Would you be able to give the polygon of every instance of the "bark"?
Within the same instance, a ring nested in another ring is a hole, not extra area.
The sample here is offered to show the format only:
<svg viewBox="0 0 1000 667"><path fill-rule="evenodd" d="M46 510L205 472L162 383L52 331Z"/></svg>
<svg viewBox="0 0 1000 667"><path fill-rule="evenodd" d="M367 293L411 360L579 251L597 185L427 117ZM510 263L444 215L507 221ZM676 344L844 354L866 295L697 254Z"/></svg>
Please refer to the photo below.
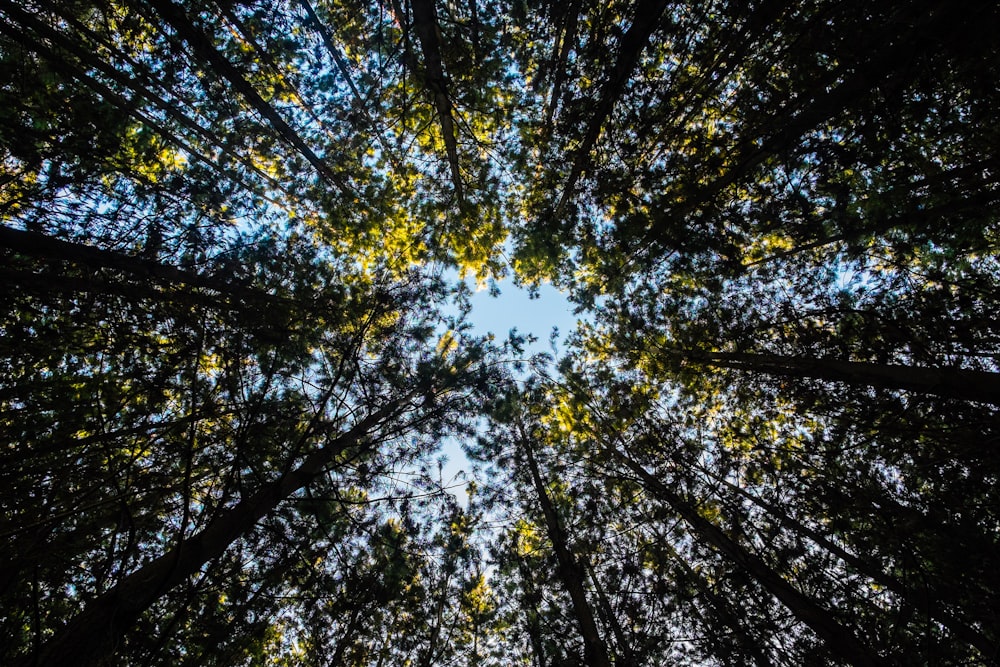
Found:
<svg viewBox="0 0 1000 667"><path fill-rule="evenodd" d="M172 550L125 577L116 587L93 600L41 647L39 654L22 658L17 667L32 665L57 667L70 664L83 666L99 664L112 655L121 638L159 598L199 572L204 565L219 557L237 540L244 536L283 501L321 475L338 454L362 442L384 420L400 410L412 396L405 396L386 405L322 448L308 456L301 465L225 511L221 512L201 531L182 541Z"/></svg>
<svg viewBox="0 0 1000 667"><path fill-rule="evenodd" d="M452 105L446 80L440 52L441 37L434 6L434 0L410 0L413 13L413 27L420 43L423 56L425 84L431 94L437 111L452 177L453 184L460 206L464 206L464 190L461 175L454 119L452 113Z"/></svg>
<svg viewBox="0 0 1000 667"><path fill-rule="evenodd" d="M755 353L685 351L667 354L692 363L779 376L806 378L893 390L903 390L954 399L982 402L1000 406L1000 373L952 368L936 368L837 360L826 358L797 357Z"/></svg>
<svg viewBox="0 0 1000 667"><path fill-rule="evenodd" d="M180 126L192 132L218 151L219 155L236 162L259 177L272 188L283 193L294 201L295 197L273 178L241 156L230 151L216 134L202 127L179 111L175 103L162 98L142 83L121 73L60 33L22 10L12 7L5 10L18 21L20 30L0 21L0 31L46 59L54 68L67 76L78 80L108 102L116 106L153 131L167 142L226 178L242 186L249 192L255 192L255 188L243 180L240 176L225 169L214 159L204 154L195 146L139 110L133 100L121 95L80 67L69 62L64 56L49 48L40 40L30 38L23 28L29 27L46 40L80 59L80 63L102 73L117 84L150 102ZM286 206L265 194L258 194L261 198L279 207Z"/></svg>
<svg viewBox="0 0 1000 667"><path fill-rule="evenodd" d="M918 594L874 564L859 557L843 548L815 530L790 517L777 507L701 467L697 467L701 472L763 510L784 527L801 536L805 537L837 557L856 571L899 596L901 600L940 623L958 638L979 650L984 656L993 655L997 649L989 640L976 630L958 620L941 607L939 601L929 598L928 594Z"/></svg>
<svg viewBox="0 0 1000 667"><path fill-rule="evenodd" d="M98 270L111 269L145 281L164 284L182 284L192 287L211 290L219 294L271 306L288 305L286 301L269 293L213 276L194 272L116 251L103 249L88 245L66 241L41 233L17 229L0 225L0 248L8 249L18 254L48 262L69 262L81 267Z"/></svg>
<svg viewBox="0 0 1000 667"><path fill-rule="evenodd" d="M602 90L596 109L588 125L580 146L576 151L570 173L555 211L556 219L561 216L573 195L578 181L586 170L590 157L605 124L637 64L642 52L659 23L659 19L668 4L667 0L639 0L633 22L622 38L619 46L617 59Z"/></svg>
<svg viewBox="0 0 1000 667"><path fill-rule="evenodd" d="M609 653L599 633L593 612L587 599L585 589L585 572L574 556L568 545L567 537L561 525L555 508L548 496L529 442L527 438L522 437L522 447L529 472L545 521L548 535L552 543L557 560L559 576L570 597L575 615L584 643L586 664L590 667L611 667Z"/></svg>
<svg viewBox="0 0 1000 667"><path fill-rule="evenodd" d="M859 667L867 667L887 664L875 651L855 636L853 632L835 619L830 612L799 591L763 561L725 534L720 528L700 514L696 507L669 488L637 462L616 449L610 449L610 453L618 458L643 481L652 495L661 499L688 524L699 540L708 545L757 582L787 608L797 620L810 628L825 641L830 652L846 663Z"/></svg>
<svg viewBox="0 0 1000 667"><path fill-rule="evenodd" d="M332 57L337 68L340 72L355 98L359 103L363 103L364 99L354 82L347 64L333 40L332 34L320 20L309 0L299 0L300 5L306 13L308 20L319 34L328 52Z"/></svg>
<svg viewBox="0 0 1000 667"><path fill-rule="evenodd" d="M229 60L215 48L209 35L197 28L183 10L171 0L148 0L150 4L156 11L177 33L179 37L187 43L197 57L211 65L214 73L232 85L237 92L264 118L285 142L297 150L315 169L322 178L337 188L352 201L360 198L350 185L327 165L304 140L255 89Z"/></svg>
<svg viewBox="0 0 1000 667"><path fill-rule="evenodd" d="M686 559L679 554L664 536L661 541L660 546L666 549L695 586L700 594L704 596L723 622L733 633L740 645L753 660L758 667L769 667L773 664L757 640L751 635L743 622L728 600L716 593L702 575L695 570Z"/></svg>

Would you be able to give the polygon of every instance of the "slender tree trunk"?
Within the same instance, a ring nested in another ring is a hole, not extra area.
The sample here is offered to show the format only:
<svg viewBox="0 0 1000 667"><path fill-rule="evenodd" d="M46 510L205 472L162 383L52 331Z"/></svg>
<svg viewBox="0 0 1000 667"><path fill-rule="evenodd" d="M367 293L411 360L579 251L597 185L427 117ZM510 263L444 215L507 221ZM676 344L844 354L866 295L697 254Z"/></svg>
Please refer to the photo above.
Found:
<svg viewBox="0 0 1000 667"><path fill-rule="evenodd" d="M677 564L692 581L700 594L705 597L709 604L715 611L724 623L733 633L740 645L747 653L758 667L769 667L773 664L759 643L750 633L729 601L712 590L709 584L702 575L693 568L690 563L673 548L666 536L662 536L659 546L666 549L674 559Z"/></svg>
<svg viewBox="0 0 1000 667"><path fill-rule="evenodd" d="M440 33L433 0L411 0L411 7L413 14L413 27L420 43L424 62L424 77L428 88L432 95L437 111L457 199L460 205L464 207L464 189L461 174L456 135L456 130L452 112L452 107L440 52L441 42Z"/></svg>
<svg viewBox="0 0 1000 667"><path fill-rule="evenodd" d="M667 503L691 528L699 539L710 546L757 582L783 604L802 623L810 628L825 641L830 652L845 662L856 667L872 667L886 664L879 654L857 638L851 630L843 626L825 609L795 588L778 573L771 569L766 563L733 540L713 523L702 516L694 506L664 484L637 462L618 450L608 447L610 453L618 458L643 481L651 494Z"/></svg>
<svg viewBox="0 0 1000 667"><path fill-rule="evenodd" d="M771 375L817 379L878 388L904 390L955 399L977 401L1000 406L1000 373L950 368L935 368L848 361L824 358L798 357L756 353L683 351L671 352L666 354L691 362L738 370L766 373Z"/></svg>
<svg viewBox="0 0 1000 667"><path fill-rule="evenodd" d="M615 653L615 667L632 667L637 665L631 645L626 636L624 630L612 605L593 567L585 565L586 571L597 595L599 603L599 612L607 626L611 631L615 639L617 646Z"/></svg>
<svg viewBox="0 0 1000 667"><path fill-rule="evenodd" d="M957 637L978 649L985 656L992 655L998 650L987 638L973 628L959 621L941 607L937 600L931 599L926 595L919 595L895 578L886 573L876 565L859 557L833 542L828 538L798 521L790 517L777 507L757 497L746 490L731 483L699 467L702 472L711 478L763 510L784 527L808 539L837 557L856 571L896 594L909 605L939 622Z"/></svg>
<svg viewBox="0 0 1000 667"><path fill-rule="evenodd" d="M668 3L667 0L639 0L636 6L633 22L620 41L617 59L602 90L596 109L588 125L579 147L575 152L570 174L564 186L563 191L555 210L555 217L559 219L572 198L578 181L587 168L590 157L605 124L637 64Z"/></svg>
<svg viewBox="0 0 1000 667"><path fill-rule="evenodd" d="M538 667L546 667L544 646L541 637L539 601L541 600L541 595L536 589L531 571L523 558L515 555L522 584L521 613L525 614L525 621L531 647Z"/></svg>
<svg viewBox="0 0 1000 667"><path fill-rule="evenodd" d="M222 512L201 531L182 541L173 549L127 576L113 589L91 601L83 610L41 647L40 653L21 660L17 667L78 665L83 666L99 664L112 655L121 637L133 626L137 619L161 597L196 573L206 564L222 555L234 542L246 534L284 500L319 476L339 453L352 446L359 444L385 419L398 411L411 397L407 396L389 403L325 446L307 457L301 465L242 501L230 509Z"/></svg>
<svg viewBox="0 0 1000 667"><path fill-rule="evenodd" d="M550 87L546 104L543 125L543 140L547 141L554 130L553 123L560 98L563 84L569 64L569 55L577 40L577 29L579 22L579 0L572 0L565 8L559 31L559 38L554 46L552 83Z"/></svg>
<svg viewBox="0 0 1000 667"><path fill-rule="evenodd" d="M164 99L142 81L129 77L87 49L29 13L14 7L5 9L22 27L29 27L54 45L76 56L82 65L100 72L124 88L133 92L129 98L119 94L93 77L84 69L70 65L65 59L37 39L27 39L25 34L11 34L12 38L21 40L27 48L45 57L52 65L79 80L104 98L155 131L166 140L176 145L193 157L224 176L251 191L256 190L238 175L223 168L213 159L205 155L188 141L173 133L138 110L134 102L135 96L146 99L179 125L215 148L220 156L236 162L294 201L295 197L276 180L244 157L234 153L218 135L189 118L177 108L176 102ZM71 17L62 18L95 41L103 41L98 35ZM114 45L104 42L103 46L113 52L116 58L128 61L128 55L115 50ZM42 6L57 14L59 7L45 1ZM276 203L271 197L263 196L269 201Z"/></svg>
<svg viewBox="0 0 1000 667"><path fill-rule="evenodd" d="M585 587L585 573L568 547L567 538L559 520L556 510L548 496L528 439L522 436L521 444L530 475L546 524L548 535L552 543L557 560L560 578L570 597L584 643L585 651L585 661L589 667L611 667L609 653L598 630L594 615L586 596Z"/></svg>
<svg viewBox="0 0 1000 667"><path fill-rule="evenodd" d="M327 50L355 98L360 104L364 103L365 99L356 86L341 51L334 42L332 34L320 20L309 0L299 0L300 5L306 13L308 20L319 34Z"/></svg>
<svg viewBox="0 0 1000 667"><path fill-rule="evenodd" d="M197 56L211 65L214 72L230 84L271 126L284 141L298 151L315 169L322 178L336 187L352 201L360 196L345 180L333 172L331 168L277 112L242 75L233 63L215 48L210 37L198 28L180 7L171 0L147 0L157 13L165 20L190 47Z"/></svg>
<svg viewBox="0 0 1000 667"><path fill-rule="evenodd" d="M329 662L329 667L340 667L345 664L344 658L348 648L352 646L356 635L361 626L362 618L361 614L365 609L363 605L357 604L352 612L350 620L337 645L334 653Z"/></svg>

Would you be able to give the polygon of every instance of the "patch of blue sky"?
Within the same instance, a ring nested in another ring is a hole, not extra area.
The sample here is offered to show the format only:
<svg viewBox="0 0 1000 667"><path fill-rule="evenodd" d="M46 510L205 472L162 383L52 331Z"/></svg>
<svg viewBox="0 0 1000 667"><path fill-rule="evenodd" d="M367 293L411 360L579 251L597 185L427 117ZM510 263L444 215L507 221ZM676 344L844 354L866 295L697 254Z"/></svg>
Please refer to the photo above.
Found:
<svg viewBox="0 0 1000 667"><path fill-rule="evenodd" d="M496 289L477 289L471 281L467 283L473 291L469 298L471 309L466 319L470 326L469 334L475 336L493 335L499 345L514 331L520 336L531 336L534 340L525 344L523 361L536 354L545 353L557 358L562 354L566 337L577 327L577 322L586 316L574 314L574 307L567 295L549 284L543 284L532 290L518 285L508 278L495 285ZM468 482L472 480L471 463L464 453L461 442L452 437L443 442L440 454L441 468L440 473L443 484L464 507L467 501L465 490Z"/></svg>
<svg viewBox="0 0 1000 667"><path fill-rule="evenodd" d="M490 289L475 290L470 298L471 311L467 319L472 326L470 332L474 335L494 335L498 342L502 342L514 330L520 335L530 335L536 339L525 347L528 353L547 352L557 357L560 351L559 345L576 326L579 317L573 313L573 305L565 294L549 284L543 284L533 291L515 284L508 279L497 285L498 294L492 294Z"/></svg>

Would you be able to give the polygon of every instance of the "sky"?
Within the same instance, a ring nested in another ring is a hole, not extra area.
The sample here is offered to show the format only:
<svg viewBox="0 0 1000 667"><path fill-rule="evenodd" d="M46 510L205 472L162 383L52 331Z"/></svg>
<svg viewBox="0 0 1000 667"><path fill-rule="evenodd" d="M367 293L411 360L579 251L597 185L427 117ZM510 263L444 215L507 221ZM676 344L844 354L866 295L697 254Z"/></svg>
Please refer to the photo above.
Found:
<svg viewBox="0 0 1000 667"><path fill-rule="evenodd" d="M533 334L540 339L529 348L531 352L553 352L549 340L553 327L557 327L559 332L558 342L562 343L576 325L577 317L572 311L572 305L563 293L548 284L542 285L538 291L538 298L532 299L528 290L515 285L508 279L498 284L501 294L497 297L491 296L488 289L476 291L471 298L472 310L468 318L473 327L472 333L478 335L494 333L498 343L506 339L509 331L516 327L520 334ZM561 343L557 349L561 350Z"/></svg>
<svg viewBox="0 0 1000 667"><path fill-rule="evenodd" d="M572 313L573 307L564 294L550 285L542 285L538 291L538 298L531 298L528 290L517 286L508 278L498 284L501 294L496 297L491 296L488 289L477 291L471 297L472 310L467 319L473 326L470 333L474 335L494 334L498 344L506 339L510 330L516 327L519 334L533 334L539 339L525 349L528 356L543 352L552 354L553 350L549 340L553 327L557 327L559 332L556 347L557 355L563 352L565 339L574 330L578 317ZM461 470L471 472L471 465L465 456L458 441L449 438L443 445L441 452L448 459L441 471L444 482L461 486L450 489L462 505L466 504L465 483L458 476ZM469 473L466 479L473 479Z"/></svg>

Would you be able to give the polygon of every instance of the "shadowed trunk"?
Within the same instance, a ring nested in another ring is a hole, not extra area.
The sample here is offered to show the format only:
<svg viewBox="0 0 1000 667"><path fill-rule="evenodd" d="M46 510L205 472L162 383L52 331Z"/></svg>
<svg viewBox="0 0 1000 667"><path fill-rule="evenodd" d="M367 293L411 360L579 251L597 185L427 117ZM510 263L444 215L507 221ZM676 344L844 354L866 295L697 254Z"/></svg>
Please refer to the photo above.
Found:
<svg viewBox="0 0 1000 667"><path fill-rule="evenodd" d="M962 400L977 401L1000 406L1000 373L951 368L934 368L837 360L825 358L797 357L754 353L684 351L664 350L668 356L687 362L737 370L764 373L771 375L814 379L893 390L903 390Z"/></svg>
<svg viewBox="0 0 1000 667"><path fill-rule="evenodd" d="M78 665L83 666L99 664L112 655L122 636L133 626L137 619L161 597L196 573L206 564L219 557L237 540L244 536L283 501L321 474L337 455L348 448L359 444L385 419L398 411L411 397L407 396L396 400L371 415L321 449L308 456L301 465L240 502L230 509L219 513L203 530L181 541L175 548L145 565L126 577L112 589L94 599L75 617L42 646L38 654L26 657L17 663L18 667Z"/></svg>
<svg viewBox="0 0 1000 667"><path fill-rule="evenodd" d="M452 107L440 52L441 37L434 6L434 0L410 0L413 13L413 26L421 46L424 64L424 76L427 87L432 95L437 112L450 168L452 179L459 205L464 207L464 190L461 175L454 119L452 113Z"/></svg>
<svg viewBox="0 0 1000 667"><path fill-rule="evenodd" d="M524 454L533 485L546 523L547 533L551 541L557 559L559 576L572 601L573 609L584 643L586 664L590 667L612 667L608 651L599 633L593 612L586 597L585 586L585 573L569 548L566 535L560 523L556 510L548 496L535 459L527 439L522 436L521 448Z"/></svg>
<svg viewBox="0 0 1000 667"><path fill-rule="evenodd" d="M851 630L840 624L827 610L799 591L763 561L726 535L720 528L700 514L697 508L668 487L637 462L616 449L608 448L611 454L618 458L644 482L651 494L663 501L687 523L701 541L709 545L742 571L748 574L787 608L797 620L807 626L826 642L828 650L846 663L859 667L873 667L886 664L884 660L871 648L858 639Z"/></svg>

